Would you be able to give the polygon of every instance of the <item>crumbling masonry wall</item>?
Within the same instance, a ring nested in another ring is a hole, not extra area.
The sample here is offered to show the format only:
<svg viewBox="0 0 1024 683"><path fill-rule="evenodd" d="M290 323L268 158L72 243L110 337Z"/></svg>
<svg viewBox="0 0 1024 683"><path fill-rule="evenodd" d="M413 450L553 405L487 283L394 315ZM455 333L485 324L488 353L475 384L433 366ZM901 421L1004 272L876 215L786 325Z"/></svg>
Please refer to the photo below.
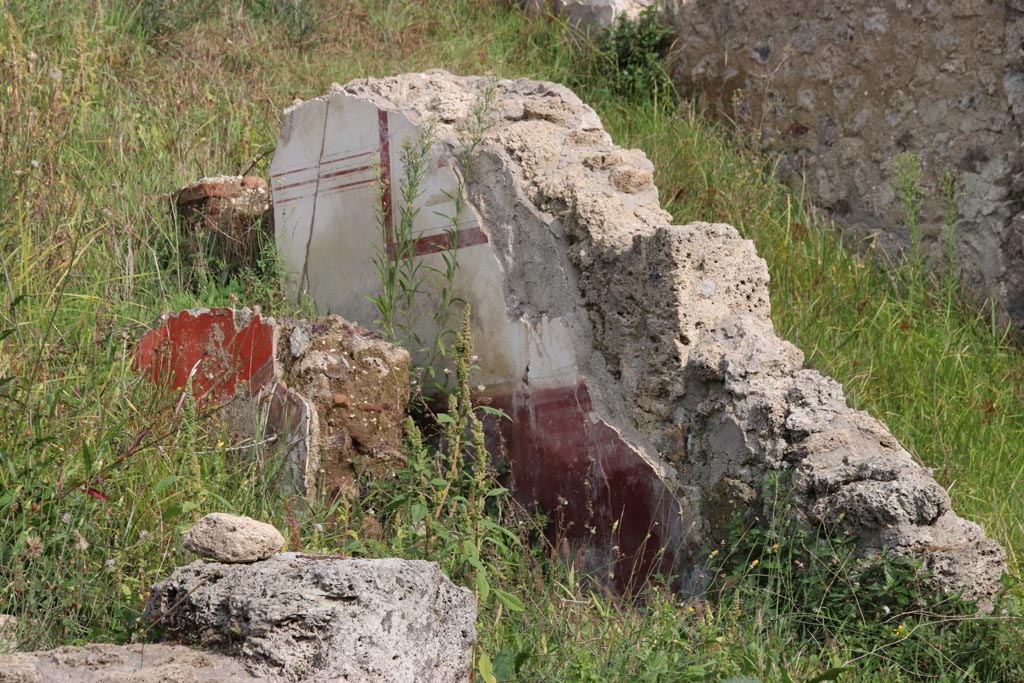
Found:
<svg viewBox="0 0 1024 683"><path fill-rule="evenodd" d="M835 216L853 238L896 252L909 244L904 213L892 189L894 158L903 151L917 152L923 159L925 201L922 224L925 250L940 267L945 263L945 206L939 180L947 169L954 174L961 192L955 226L955 260L969 290L980 299L993 300L1024 331L1024 158L1021 153L1024 95L1024 2L961 0L951 2L884 0L870 3L818 0L799 4L740 0L669 0L669 15L679 34L672 60L675 79L686 94L698 96L716 111L735 119L781 156L780 174L799 185L805 177L808 197Z"/></svg>
<svg viewBox="0 0 1024 683"><path fill-rule="evenodd" d="M318 320L266 317L249 309L213 308L164 313L135 349L134 366L179 398L187 389L199 405L219 407L233 444L250 445L281 491L311 503L319 493L353 499L358 496L357 477L361 474L382 478L404 463L401 426L409 404L409 352L335 315Z"/></svg>
<svg viewBox="0 0 1024 683"><path fill-rule="evenodd" d="M287 268L321 306L366 323L375 315L365 296L376 287L371 278L350 289L341 286L372 259L375 224L352 220L358 196L336 190L337 179L363 172L364 161L340 168L337 159L374 157L388 173L383 191L362 190L388 223L402 166L393 153L405 135L434 125L430 188L417 201L422 208L441 205L458 184L461 155L472 149L464 184L469 206L463 230L474 238L454 245L461 269L455 294L472 303L482 386L477 397L505 409L514 419L491 424L492 442L509 458L517 497L550 513L559 538L576 544L588 568L608 570L618 582L656 570L676 572L694 589L701 586L699 559L738 511L772 512L759 499L769 478L783 473L801 513L809 522L838 526L854 534L864 554L886 549L919 557L936 572L934 587L985 601L997 588L1005 552L979 528L954 514L947 494L874 418L848 407L839 384L803 366L799 350L775 336L770 323L766 265L731 226L701 223L677 226L660 206L650 163L640 150L621 150L611 141L595 113L566 88L552 83L467 78L436 72L355 81L288 111L272 170L277 232ZM419 224L424 264L437 263L437 235L425 209ZM484 101L492 102L478 138L467 144L466 133Z"/></svg>

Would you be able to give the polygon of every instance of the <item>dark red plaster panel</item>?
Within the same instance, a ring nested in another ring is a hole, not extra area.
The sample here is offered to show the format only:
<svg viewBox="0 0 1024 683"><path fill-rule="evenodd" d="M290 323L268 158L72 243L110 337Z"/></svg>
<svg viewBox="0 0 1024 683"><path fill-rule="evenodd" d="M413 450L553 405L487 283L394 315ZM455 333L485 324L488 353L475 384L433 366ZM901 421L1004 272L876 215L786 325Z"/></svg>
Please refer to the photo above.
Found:
<svg viewBox="0 0 1024 683"><path fill-rule="evenodd" d="M674 540L682 534L678 505L650 466L607 423L593 416L593 406L585 382L575 386L539 389L522 387L510 394L488 396L491 405L505 411L512 420L486 420L490 440L509 460L513 490L517 498L528 507L536 506L550 516L549 538L556 543L565 542L586 552L588 569L612 577L617 590L628 592L639 587L654 573L673 575L681 568L678 563L689 559L676 556Z"/></svg>
<svg viewBox="0 0 1024 683"><path fill-rule="evenodd" d="M170 315L161 325L147 333L136 347L134 366L136 370L146 373L154 382L176 391L184 387L192 370L197 369L193 378L193 392L197 399L208 401L221 401L232 398L242 385L250 395L255 393L273 378L273 326L257 314L245 327L236 330L235 313L230 307L196 311L183 311Z"/></svg>

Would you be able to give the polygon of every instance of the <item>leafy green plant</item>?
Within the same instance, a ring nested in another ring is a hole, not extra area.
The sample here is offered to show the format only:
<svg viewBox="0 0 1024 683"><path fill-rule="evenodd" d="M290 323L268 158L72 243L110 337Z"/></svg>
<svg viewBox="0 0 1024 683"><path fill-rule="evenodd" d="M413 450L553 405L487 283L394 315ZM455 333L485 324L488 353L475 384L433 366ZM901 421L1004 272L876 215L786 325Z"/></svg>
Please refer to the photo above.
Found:
<svg viewBox="0 0 1024 683"><path fill-rule="evenodd" d="M439 268L429 264L417 254L420 237L414 226L421 210L417 203L422 193L422 187L435 136L435 124L429 124L421 128L416 138L403 141L400 155L402 174L399 185L400 202L397 208L397 220L391 220L390 212L378 211L379 243L375 245L374 265L381 285L381 293L370 298L381 316L376 320L385 338L408 347L418 367L414 372L421 376L434 371L438 358L446 355L446 340L453 334L448 321L451 309L457 302L453 296L454 282L457 271L457 227L463 202L461 192L457 194L456 215L450 218L451 226L447 231L449 245L442 252L443 267ZM424 298L435 286L439 293L437 308L431 315L433 337L425 338L421 325L426 316ZM390 189L383 180L377 184L381 207L385 205Z"/></svg>
<svg viewBox="0 0 1024 683"><path fill-rule="evenodd" d="M384 210L379 211L377 217L380 240L375 246L374 265L381 287L380 293L371 297L380 317L376 321L386 339L406 345L413 354L415 387L428 393L448 391L447 375L438 378L438 366L450 357L450 341L455 335L450 319L453 312L464 302L453 295L457 273L460 225L467 209L465 187L472 155L492 125L496 92L493 84L484 89L470 115L460 127L454 190L444 192L453 208L451 214L435 213L445 221L445 248L440 251L441 265L432 265L416 254L421 237L414 228L421 209L417 206L436 134L436 121L423 126L415 138L403 140L401 156L400 202L395 220ZM381 179L378 183L378 203L383 208L390 200L390 190ZM427 307L431 309L429 316L432 337L424 336L422 327ZM428 301L435 291L437 300Z"/></svg>
<svg viewBox="0 0 1024 683"><path fill-rule="evenodd" d="M672 41L673 31L663 22L660 12L654 5L645 9L635 20L622 13L616 20L596 41L596 76L603 87L607 87L616 95L631 98L663 100L673 102L676 96L674 86L666 66L666 57Z"/></svg>

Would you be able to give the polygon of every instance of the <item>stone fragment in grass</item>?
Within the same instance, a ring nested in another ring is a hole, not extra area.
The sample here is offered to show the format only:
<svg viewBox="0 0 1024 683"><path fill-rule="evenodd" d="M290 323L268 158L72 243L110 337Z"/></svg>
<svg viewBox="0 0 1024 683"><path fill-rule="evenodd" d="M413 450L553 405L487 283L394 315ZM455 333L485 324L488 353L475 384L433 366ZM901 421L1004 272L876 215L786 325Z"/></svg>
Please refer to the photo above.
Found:
<svg viewBox="0 0 1024 683"><path fill-rule="evenodd" d="M230 273L246 267L256 267L263 247L269 244L272 235L269 191L266 180L257 176L218 176L203 178L178 190L172 197L172 205L180 228L183 232L185 256L193 268L216 269Z"/></svg>
<svg viewBox="0 0 1024 683"><path fill-rule="evenodd" d="M248 517L222 513L211 513L202 518L184 534L182 543L184 548L204 558L225 563L250 563L266 559L281 550L286 540L274 526Z"/></svg>
<svg viewBox="0 0 1024 683"><path fill-rule="evenodd" d="M454 585L434 562L393 559L348 559L283 552L263 562L246 565L195 562L175 570L171 576L153 587L144 614L173 637L236 655L243 660L248 671L266 680L311 682L356 681L363 683L468 683L471 679L477 605L471 590Z"/></svg>
<svg viewBox="0 0 1024 683"><path fill-rule="evenodd" d="M267 317L248 309L214 308L164 313L153 330L140 339L135 351L135 366L177 399L190 380L193 398L202 406L218 405L231 445L259 444L264 474L284 493L304 499L320 485L331 495L357 496L356 477L361 473L383 478L405 461L401 450L402 424L410 398L408 352L365 329L334 315L318 320Z"/></svg>
<svg viewBox="0 0 1024 683"><path fill-rule="evenodd" d="M573 25L582 28L598 29L612 26L621 15L635 20L643 10L654 4L652 0L525 0L524 4L528 12L562 15Z"/></svg>

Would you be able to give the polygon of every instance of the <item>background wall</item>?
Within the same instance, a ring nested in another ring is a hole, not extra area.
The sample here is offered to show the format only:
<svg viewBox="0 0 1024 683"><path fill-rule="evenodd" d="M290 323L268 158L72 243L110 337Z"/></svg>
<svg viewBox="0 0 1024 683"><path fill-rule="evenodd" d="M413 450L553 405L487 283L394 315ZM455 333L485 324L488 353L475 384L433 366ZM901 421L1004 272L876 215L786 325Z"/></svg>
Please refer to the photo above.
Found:
<svg viewBox="0 0 1024 683"><path fill-rule="evenodd" d="M731 117L781 155L780 173L798 183L805 175L807 196L845 225L850 237L894 254L909 243L904 211L893 191L893 161L904 150L921 155L925 196L922 217L923 248L931 263L946 263L946 206L939 181L947 170L953 174L960 190L953 242L956 263L970 292L980 300L991 299L1024 331L1024 207L1021 200L1022 178L1021 125L1024 114L1024 0L955 0L951 2L894 0L866 3L848 0L811 0L804 2L729 0L668 0L668 14L679 34L672 73L685 94L702 97L713 111Z"/></svg>

